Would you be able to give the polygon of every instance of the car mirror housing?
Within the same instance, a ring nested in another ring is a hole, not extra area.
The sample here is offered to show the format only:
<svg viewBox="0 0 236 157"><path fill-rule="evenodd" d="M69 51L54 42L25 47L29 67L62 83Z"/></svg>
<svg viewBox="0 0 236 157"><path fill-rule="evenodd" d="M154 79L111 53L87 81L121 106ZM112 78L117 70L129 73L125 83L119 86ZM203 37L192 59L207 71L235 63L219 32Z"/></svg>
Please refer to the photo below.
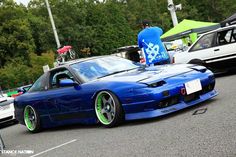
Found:
<svg viewBox="0 0 236 157"><path fill-rule="evenodd" d="M71 79L62 79L64 80L60 80L60 86L63 87L74 86L79 84Z"/></svg>

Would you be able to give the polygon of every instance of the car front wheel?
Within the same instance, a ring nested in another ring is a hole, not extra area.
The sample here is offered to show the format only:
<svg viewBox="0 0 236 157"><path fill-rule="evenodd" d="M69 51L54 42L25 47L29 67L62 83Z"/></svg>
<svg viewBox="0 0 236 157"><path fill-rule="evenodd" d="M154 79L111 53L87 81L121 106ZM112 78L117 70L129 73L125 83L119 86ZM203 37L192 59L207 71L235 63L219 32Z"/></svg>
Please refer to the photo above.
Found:
<svg viewBox="0 0 236 157"><path fill-rule="evenodd" d="M24 110L24 121L27 128L30 132L35 133L39 131L40 129L40 120L38 115L36 111L31 105L27 105Z"/></svg>
<svg viewBox="0 0 236 157"><path fill-rule="evenodd" d="M120 103L118 99L112 92L106 91L102 91L97 94L95 102L95 107L96 115L100 123L101 123L106 127L113 127L119 124L123 121L123 111Z"/></svg>

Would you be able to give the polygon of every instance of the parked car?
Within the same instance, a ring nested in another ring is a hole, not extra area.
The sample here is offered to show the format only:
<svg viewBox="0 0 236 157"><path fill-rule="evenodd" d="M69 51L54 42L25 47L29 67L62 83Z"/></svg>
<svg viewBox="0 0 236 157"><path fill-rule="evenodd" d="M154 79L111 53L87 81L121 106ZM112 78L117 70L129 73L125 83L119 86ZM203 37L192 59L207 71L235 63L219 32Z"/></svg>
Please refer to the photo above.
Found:
<svg viewBox="0 0 236 157"><path fill-rule="evenodd" d="M1 94L0 95L0 125L4 123L11 122L9 121L14 121L15 119L14 110L14 106L13 104L14 98L8 97L6 97Z"/></svg>
<svg viewBox="0 0 236 157"><path fill-rule="evenodd" d="M173 58L174 54L184 51L188 50L187 49L187 46L182 45L184 44L179 44L172 42L163 42L164 45L166 49L168 54L169 54L170 58L170 63L173 63L174 62Z"/></svg>
<svg viewBox="0 0 236 157"><path fill-rule="evenodd" d="M126 46L117 48L113 54L113 55L128 59L135 62L139 62L143 64L145 64L146 60L145 62L145 55L144 55L142 50L137 46L139 45L129 45L131 46ZM169 54L171 63L172 63L172 59L173 55L176 51L174 49L170 48L170 43L171 42L163 42L164 45L166 49L168 54ZM172 46L174 44L172 43L171 43Z"/></svg>
<svg viewBox="0 0 236 157"><path fill-rule="evenodd" d="M30 132L36 132L43 128L75 123L93 124L99 122L106 127L112 127L118 125L124 120L129 120L151 118L160 116L174 112L200 103L217 95L217 93L214 89L215 85L215 81L213 73L204 67L189 64L173 65L174 64L155 66L145 66L120 57L112 56L99 56L101 57L86 58L68 62L45 73L40 77L26 93L15 98L15 112L16 118L21 124L25 125Z"/></svg>
<svg viewBox="0 0 236 157"><path fill-rule="evenodd" d="M179 53L174 54L174 63L192 63L196 64L203 65L217 72L221 71L225 71L236 68L236 25L232 25L226 27L220 28L204 34L200 36L196 42L192 44L192 46L186 51Z"/></svg>
<svg viewBox="0 0 236 157"><path fill-rule="evenodd" d="M11 94L11 97L15 98L16 97L23 94L29 90L29 88L33 85L31 84L27 85L25 85L18 88L17 87L17 92L16 90L14 94Z"/></svg>
<svg viewBox="0 0 236 157"><path fill-rule="evenodd" d="M137 62L144 63L145 65L145 59L143 53L138 46L139 45L129 45L131 46L126 46L117 48L115 51L115 53L113 53L113 55L128 59L132 61Z"/></svg>

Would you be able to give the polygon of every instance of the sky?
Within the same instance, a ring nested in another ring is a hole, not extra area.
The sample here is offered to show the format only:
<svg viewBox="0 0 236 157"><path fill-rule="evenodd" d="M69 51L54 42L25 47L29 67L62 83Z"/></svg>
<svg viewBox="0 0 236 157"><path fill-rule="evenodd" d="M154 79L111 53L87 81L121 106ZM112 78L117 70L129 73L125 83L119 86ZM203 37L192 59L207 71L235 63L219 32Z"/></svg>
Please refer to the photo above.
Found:
<svg viewBox="0 0 236 157"><path fill-rule="evenodd" d="M15 0L19 5L21 3L24 4L26 7L27 5L30 0Z"/></svg>

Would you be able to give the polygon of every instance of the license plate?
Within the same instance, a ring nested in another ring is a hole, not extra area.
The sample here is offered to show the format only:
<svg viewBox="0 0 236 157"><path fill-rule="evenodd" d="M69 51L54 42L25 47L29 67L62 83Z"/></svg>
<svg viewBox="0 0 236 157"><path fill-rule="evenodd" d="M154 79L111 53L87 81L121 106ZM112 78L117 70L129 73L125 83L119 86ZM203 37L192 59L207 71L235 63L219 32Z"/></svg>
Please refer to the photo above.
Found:
<svg viewBox="0 0 236 157"><path fill-rule="evenodd" d="M195 79L197 80L188 81L190 82L185 83L185 86L187 94L188 95L198 91L202 90L202 88L201 84L200 79Z"/></svg>

